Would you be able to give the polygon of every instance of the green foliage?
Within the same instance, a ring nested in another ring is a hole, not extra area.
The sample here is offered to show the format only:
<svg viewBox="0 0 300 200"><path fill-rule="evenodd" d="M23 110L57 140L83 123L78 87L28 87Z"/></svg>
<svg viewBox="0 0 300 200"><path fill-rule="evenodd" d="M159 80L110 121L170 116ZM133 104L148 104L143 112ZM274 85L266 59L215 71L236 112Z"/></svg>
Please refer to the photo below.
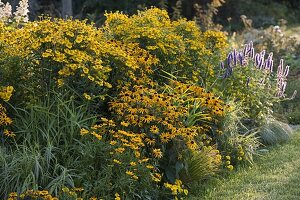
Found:
<svg viewBox="0 0 300 200"><path fill-rule="evenodd" d="M78 146L80 137L79 132L81 127L86 126L91 123L95 117L88 114L87 105L83 104L79 106L75 106L74 97L69 93L64 95L55 93L48 92L43 99L39 99L35 104L26 109L15 108L14 128L16 136L14 142L7 141L10 145L2 144L1 174L1 189L2 195L6 195L11 191L23 192L27 189L48 189L49 191L57 194L63 185L74 187L74 178L77 177L78 171L75 170L77 165L76 159L80 151L77 147Z"/></svg>
<svg viewBox="0 0 300 200"><path fill-rule="evenodd" d="M200 151L195 152L191 154L191 155L184 159L186 163L186 167L182 169L180 173L180 177L183 181L185 183L189 184L206 179L210 176L215 175L218 171L221 164L219 156L218 151L211 148L205 148Z"/></svg>
<svg viewBox="0 0 300 200"><path fill-rule="evenodd" d="M268 119L266 124L261 127L260 128L259 132L259 136L263 144L269 145L273 145L285 142L289 140L290 136L293 131L292 130L289 126L288 124L278 121L274 119Z"/></svg>
<svg viewBox="0 0 300 200"><path fill-rule="evenodd" d="M233 107L231 112L227 113L222 123L223 127L223 134L217 138L219 148L224 157L229 156L226 160L231 162L226 163L227 169L229 165L234 165L241 161L245 161L253 164L253 156L260 145L257 134L255 129L249 129L244 125L243 120L247 115L243 111L242 104L232 102L229 104Z"/></svg>

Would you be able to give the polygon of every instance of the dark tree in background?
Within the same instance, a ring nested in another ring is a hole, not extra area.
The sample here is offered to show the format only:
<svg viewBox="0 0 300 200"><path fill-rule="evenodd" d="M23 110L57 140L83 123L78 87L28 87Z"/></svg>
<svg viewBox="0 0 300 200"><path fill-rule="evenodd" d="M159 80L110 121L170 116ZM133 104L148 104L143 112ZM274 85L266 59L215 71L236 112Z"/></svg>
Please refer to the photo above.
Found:
<svg viewBox="0 0 300 200"><path fill-rule="evenodd" d="M279 19L283 18L292 23L300 23L300 0L29 0L30 8L30 19L32 20L37 19L41 14L57 17L66 17L73 16L73 18L86 19L96 22L96 24L101 25L105 19L104 18L104 13L112 11L121 11L127 14L133 14L140 10L153 6L165 9L169 12L170 16L175 19L180 17L184 17L190 20L195 20L204 28L210 28L212 22L221 24L229 30L236 30L243 27L240 17L241 15L245 15L249 18L253 19L253 25L258 27L263 26L267 26L271 24L276 24ZM18 3L19 0L1 0L4 2L9 2L15 7Z"/></svg>
<svg viewBox="0 0 300 200"><path fill-rule="evenodd" d="M73 11L72 0L62 0L62 16L63 18L73 16Z"/></svg>

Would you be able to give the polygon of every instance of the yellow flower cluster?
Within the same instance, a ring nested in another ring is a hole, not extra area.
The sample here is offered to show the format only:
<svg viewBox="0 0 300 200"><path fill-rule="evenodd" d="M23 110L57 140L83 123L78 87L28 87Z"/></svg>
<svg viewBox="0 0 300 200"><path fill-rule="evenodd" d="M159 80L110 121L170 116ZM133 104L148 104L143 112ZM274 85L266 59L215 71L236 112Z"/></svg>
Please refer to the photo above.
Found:
<svg viewBox="0 0 300 200"><path fill-rule="evenodd" d="M177 196L178 195L183 194L187 195L188 194L188 190L183 188L182 181L181 181L177 179L175 180L175 184L165 183L164 186L169 189L171 190L172 194L173 195L174 195L176 200L178 199Z"/></svg>
<svg viewBox="0 0 300 200"><path fill-rule="evenodd" d="M0 86L0 99L4 100L5 101L9 101L12 95L14 88L11 86L6 86L8 87L3 87L1 88Z"/></svg>
<svg viewBox="0 0 300 200"><path fill-rule="evenodd" d="M6 108L0 103L0 128L7 126L12 124L12 119L9 117L8 117ZM0 88L0 99L2 99L4 101L9 101L12 95L14 88L11 86L6 86L8 87L4 87ZM4 135L8 137L15 137L15 134L7 129L4 129L3 132Z"/></svg>
<svg viewBox="0 0 300 200"><path fill-rule="evenodd" d="M106 92L102 90L107 89L113 86L108 82L108 78L114 68L120 75L120 71L124 71L121 77L116 77L112 74L115 79L111 81L116 85L128 81L137 77L143 77L152 72L151 66L157 62L156 58L143 49L136 43L125 43L107 38L105 33L100 29L86 23L86 21L73 20L53 19L46 18L42 20L27 23L21 28L6 28L0 31L0 43L3 47L3 53L6 57L13 56L21 58L26 64L23 65L24 69L24 75L23 79L27 80L32 78L35 79L42 75L41 70L44 69L48 72L52 73L51 77L55 78L58 87L62 87L66 83L73 84L81 81L81 86L85 85L84 89L87 90L83 97L89 100L92 98L91 94L101 96L101 92ZM98 91L90 91L89 88L98 88ZM87 87L92 84L95 87ZM39 81L44 82L45 80Z"/></svg>
<svg viewBox="0 0 300 200"><path fill-rule="evenodd" d="M182 145L178 150L178 160L185 150L196 151L210 147L212 139L209 135L211 130L211 126L216 118L224 116L224 102L211 93L198 86L186 84L171 80L171 84L166 86L158 91L156 84L152 83L141 85L134 82L123 87L115 100L109 103L109 109L111 110L114 120L101 118L101 123L91 127L91 130L81 128L81 135L92 135L99 139L108 138L109 143L116 150L111 154L117 156L112 158L115 165L128 165L127 175L133 179L138 181L138 175L135 171L138 163L151 170L151 174L153 182L160 182L162 176L157 172L157 168L149 164L158 161L163 157L169 143L172 142ZM137 163L132 160L127 163L118 159L118 155L128 151L133 152L138 161ZM190 118L197 120L193 123L189 121ZM196 113L197 116L190 117Z"/></svg>
<svg viewBox="0 0 300 200"><path fill-rule="evenodd" d="M168 72L191 81L198 82L200 76L202 77L207 76L207 72L213 71L213 68L218 64L219 60L225 58L225 51L228 45L224 33L215 31L209 31L202 33L196 23L185 19L180 19L175 21L171 21L168 15L167 11L156 8L152 8L145 11L139 12L135 15L129 17L125 14L119 13L105 13L106 19L104 28L105 32L112 38L125 42L138 42L140 46L150 52L150 54L155 55L159 60L156 66L157 70L154 73L162 73L161 69Z"/></svg>
<svg viewBox="0 0 300 200"><path fill-rule="evenodd" d="M17 192L11 192L9 195L9 196L8 200L26 199L30 198L31 199L52 200L59 200L59 198L51 195L48 190L34 190L30 189L18 195ZM63 187L61 191L63 192L61 193L67 194L69 198L74 197L71 199L82 200L84 199L77 196L79 196L78 194L84 191L84 189L80 187L78 188L71 188ZM91 197L90 199L92 199Z"/></svg>
<svg viewBox="0 0 300 200"><path fill-rule="evenodd" d="M45 190L37 191L32 190L28 190L23 193L19 195L15 192L10 193L9 196L8 200L26 199L28 198L33 199L51 200L60 200L56 197L53 197L49 192Z"/></svg>
<svg viewBox="0 0 300 200"><path fill-rule="evenodd" d="M231 171L233 170L233 165L231 163L231 157L229 156L224 157L226 158L226 163L225 161L226 167L229 171Z"/></svg>

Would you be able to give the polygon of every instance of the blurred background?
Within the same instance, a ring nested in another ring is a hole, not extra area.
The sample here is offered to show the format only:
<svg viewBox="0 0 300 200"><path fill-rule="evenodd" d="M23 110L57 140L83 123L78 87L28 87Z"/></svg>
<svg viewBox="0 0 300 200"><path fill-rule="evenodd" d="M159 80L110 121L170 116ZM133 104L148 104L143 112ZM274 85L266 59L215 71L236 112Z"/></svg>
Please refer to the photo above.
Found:
<svg viewBox="0 0 300 200"><path fill-rule="evenodd" d="M300 0L29 0L30 8L30 17L32 21L42 14L46 14L56 17L72 16L81 19L86 18L95 21L100 25L103 20L103 15L105 11L123 11L124 13L133 14L140 10L153 6L166 9L173 18L176 18L181 16L191 20L205 14L209 17L213 12L213 21L222 25L227 30L240 30L244 26L239 16L243 15L252 20L254 27L264 27L278 23L279 19L284 19L291 24L299 23L300 19ZM9 2L16 7L18 0L2 0L4 3Z"/></svg>

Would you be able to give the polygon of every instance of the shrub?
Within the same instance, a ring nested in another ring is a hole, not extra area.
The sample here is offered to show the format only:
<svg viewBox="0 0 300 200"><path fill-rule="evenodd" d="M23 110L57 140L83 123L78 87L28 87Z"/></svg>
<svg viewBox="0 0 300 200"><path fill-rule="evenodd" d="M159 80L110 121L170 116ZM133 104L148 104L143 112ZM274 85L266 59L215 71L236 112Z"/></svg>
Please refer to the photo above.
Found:
<svg viewBox="0 0 300 200"><path fill-rule="evenodd" d="M181 81L188 81L198 83L203 86L206 82L210 83L210 75L214 73L214 66L218 65L218 61L225 57L225 48L227 47L226 38L222 32L214 31L201 32L195 22L189 21L185 19L180 19L175 21L171 21L166 11L155 8L152 8L129 17L128 15L120 13L107 13L104 30L110 38L126 43L131 42L138 43L140 47L146 50L152 55L156 57L160 61L153 67L154 75L154 79L162 81L160 76L164 75L163 70L181 79Z"/></svg>
<svg viewBox="0 0 300 200"><path fill-rule="evenodd" d="M91 24L87 24L86 21L54 19L45 18L40 21L26 23L22 28L15 28L2 25L4 27L0 34L0 41L2 54L0 61L2 64L0 72L3 78L3 84L10 84L14 86L16 90L15 99L19 103L34 103L35 99L44 94L47 90L61 87L67 90L71 88L89 100L93 98L97 98L104 99L109 92L109 88L115 87L124 81L128 81L137 76L143 77L146 72L150 73L152 64L156 62L155 58L143 50L133 43L124 43L112 40L107 40L105 34ZM121 73L123 71L127 72L125 74Z"/></svg>
<svg viewBox="0 0 300 200"><path fill-rule="evenodd" d="M196 154L206 155L210 161L211 165L219 163L221 158L217 151L204 150L212 146L217 135L212 134L212 129L218 129L217 125L214 120L221 118L225 110L223 102L211 93L205 92L203 88L197 86L185 84L175 81L171 81L172 84L166 86L160 89L150 85L131 85L125 86L116 99L109 103L112 114L112 120L103 118L101 124L91 127L91 130L82 130L83 135L90 134L100 139L104 138L113 146L118 144L115 149L114 157L127 152L132 152L136 156L131 159L138 159L140 164L145 160L144 166L152 169L151 173L153 177L152 181L175 183L180 177L180 173L184 168L193 167L192 162L186 164L186 157L193 152ZM208 174L213 174L215 167L207 168ZM131 160L124 161L120 160L126 166L130 166ZM157 180L154 174L162 175L163 180ZM206 166L206 160L197 160L202 163ZM137 178L140 174L136 174ZM199 174L198 178L202 178Z"/></svg>
<svg viewBox="0 0 300 200"><path fill-rule="evenodd" d="M278 68L273 70L273 55L271 52L266 59L265 56L266 52L255 53L254 48L252 43L249 43L239 52L235 50L228 54L228 57L226 61L226 68L222 62L220 71L221 76L218 80L216 85L223 94L224 96L229 97L237 102L241 102L248 119L244 123L249 125L250 128L264 123L264 120L267 116L272 115L273 109L273 105L285 97L285 92L287 84L287 78L289 71L289 66L284 67L284 62L281 58ZM273 73L276 69L277 73Z"/></svg>

